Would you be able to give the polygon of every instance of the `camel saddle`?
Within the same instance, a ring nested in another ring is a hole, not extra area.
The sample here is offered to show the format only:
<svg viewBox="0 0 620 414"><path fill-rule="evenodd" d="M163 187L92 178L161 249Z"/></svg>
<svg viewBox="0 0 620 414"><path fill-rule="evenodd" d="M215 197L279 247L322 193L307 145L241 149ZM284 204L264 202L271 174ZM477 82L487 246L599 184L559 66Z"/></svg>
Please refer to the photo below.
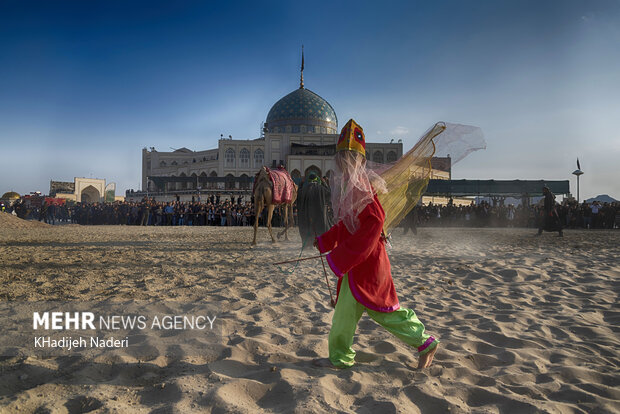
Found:
<svg viewBox="0 0 620 414"><path fill-rule="evenodd" d="M275 170L273 170L267 167L264 167L268 174L273 185L273 195L272 204L288 204L292 202L293 189L294 183L288 171L282 167Z"/></svg>

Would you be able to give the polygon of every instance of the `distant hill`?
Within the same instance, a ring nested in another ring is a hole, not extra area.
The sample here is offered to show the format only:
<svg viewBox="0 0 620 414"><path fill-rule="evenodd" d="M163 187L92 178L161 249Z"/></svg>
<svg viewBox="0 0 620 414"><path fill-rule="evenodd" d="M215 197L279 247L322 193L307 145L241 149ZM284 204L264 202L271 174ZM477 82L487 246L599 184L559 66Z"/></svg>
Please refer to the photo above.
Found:
<svg viewBox="0 0 620 414"><path fill-rule="evenodd" d="M587 203L591 203L595 201L597 201L600 203L608 202L609 203L613 202L618 201L606 194L602 194L604 195L599 195L595 197L585 200Z"/></svg>

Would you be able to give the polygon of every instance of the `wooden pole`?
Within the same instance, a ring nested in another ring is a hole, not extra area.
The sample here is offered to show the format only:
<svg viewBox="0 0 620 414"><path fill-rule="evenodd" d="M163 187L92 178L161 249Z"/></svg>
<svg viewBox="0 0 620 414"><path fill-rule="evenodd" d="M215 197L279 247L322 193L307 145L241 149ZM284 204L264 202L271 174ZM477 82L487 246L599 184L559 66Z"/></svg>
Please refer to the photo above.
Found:
<svg viewBox="0 0 620 414"><path fill-rule="evenodd" d="M302 258L284 261L280 262L272 263L273 265L277 265L284 264L293 263L306 260L322 258L326 256L322 255L318 255L316 256L309 257L305 258Z"/></svg>

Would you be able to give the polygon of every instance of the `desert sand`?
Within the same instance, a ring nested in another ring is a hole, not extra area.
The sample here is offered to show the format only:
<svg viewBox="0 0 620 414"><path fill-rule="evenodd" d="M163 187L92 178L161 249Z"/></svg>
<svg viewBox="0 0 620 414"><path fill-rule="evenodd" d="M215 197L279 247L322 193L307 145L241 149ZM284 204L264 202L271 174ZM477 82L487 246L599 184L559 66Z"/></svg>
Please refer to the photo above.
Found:
<svg viewBox="0 0 620 414"><path fill-rule="evenodd" d="M156 352L148 361L126 356L114 359L92 358L78 354L43 358L30 356L0 357L0 412L72 413L91 412L227 412L518 413L620 413L620 288L620 231L566 231L564 239L548 233L536 238L534 229L508 229L420 228L416 236L395 230L390 255L394 280L402 306L413 308L431 333L442 341L432 367L418 371L416 353L363 315L354 346L358 363L350 369L315 368L312 359L327 356L327 342L332 313L320 259L277 267L271 263L298 257L302 243L294 229L290 241L272 245L265 229L260 229L258 247L250 248L252 228L195 227L57 226L31 225L3 215L0 224L0 301L93 301L109 299L204 301L217 305L223 326L220 347L172 358ZM332 290L336 279L330 272ZM317 252L306 250L304 257Z"/></svg>

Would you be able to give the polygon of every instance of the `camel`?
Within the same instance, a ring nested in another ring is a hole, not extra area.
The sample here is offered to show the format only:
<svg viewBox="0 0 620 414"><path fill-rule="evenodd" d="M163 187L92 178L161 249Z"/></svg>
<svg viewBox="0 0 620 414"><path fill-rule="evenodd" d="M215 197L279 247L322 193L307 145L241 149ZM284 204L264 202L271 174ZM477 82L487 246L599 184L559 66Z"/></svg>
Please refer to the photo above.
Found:
<svg viewBox="0 0 620 414"><path fill-rule="evenodd" d="M255 209L254 237L252 242L252 246L256 245L256 238L257 234L259 217L264 207L267 206L268 210L267 226L273 243L276 243L276 239L273 236L271 222L274 209L276 205L284 204L284 218L285 226L283 231L277 234L278 240L284 234L287 241L289 240L287 231L289 227L292 227L289 222L289 218L293 220L293 204L297 197L297 185L293 184L292 198L290 203L273 204L273 184L265 167L262 167L256 175L253 193Z"/></svg>

